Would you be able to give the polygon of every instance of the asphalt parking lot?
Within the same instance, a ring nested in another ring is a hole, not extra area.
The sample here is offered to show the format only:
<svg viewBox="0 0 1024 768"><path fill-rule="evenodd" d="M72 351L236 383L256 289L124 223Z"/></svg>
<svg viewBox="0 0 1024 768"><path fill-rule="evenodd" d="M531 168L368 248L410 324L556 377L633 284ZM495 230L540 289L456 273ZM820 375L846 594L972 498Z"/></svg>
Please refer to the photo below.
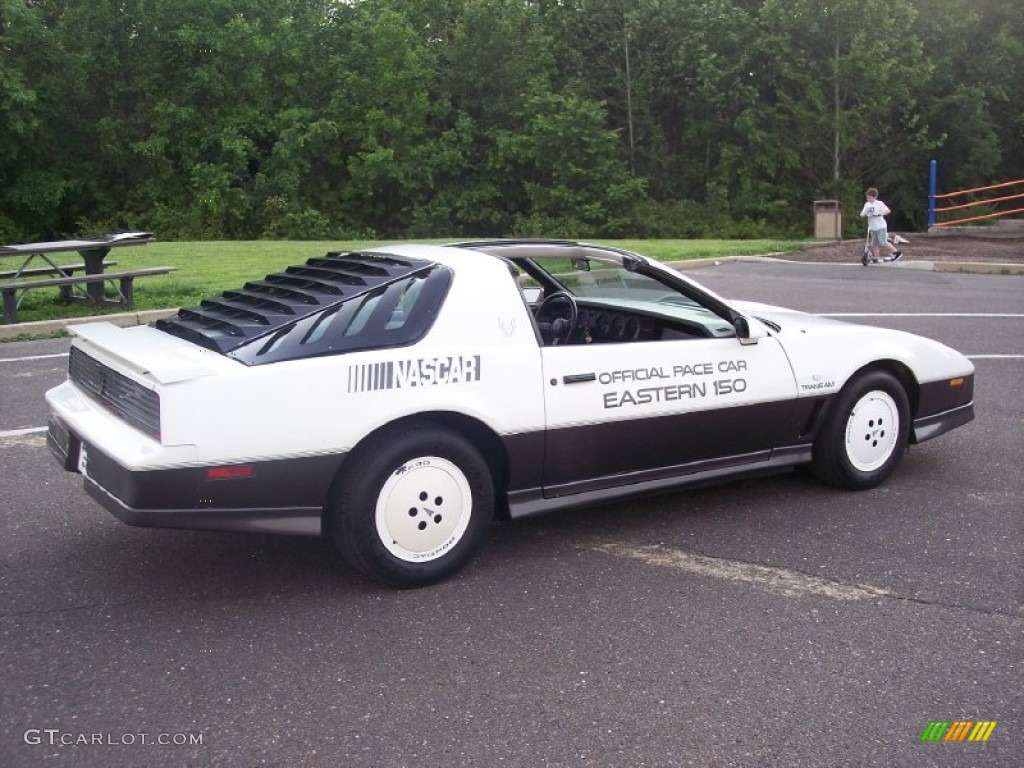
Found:
<svg viewBox="0 0 1024 768"><path fill-rule="evenodd" d="M1024 764L1024 571L1021 558L1024 498L1024 278L885 268L735 262L688 272L724 296L774 303L933 336L972 357L977 369L975 422L940 439L912 448L891 480L873 492L839 493L796 473L499 525L478 557L452 581L427 589L398 593L348 571L328 545L311 539L134 529L117 522L83 493L78 477L62 473L45 448L43 392L65 377L67 339L0 345L0 765L139 766L874 766L1014 766ZM929 722L996 721L987 742L921 742Z"/></svg>

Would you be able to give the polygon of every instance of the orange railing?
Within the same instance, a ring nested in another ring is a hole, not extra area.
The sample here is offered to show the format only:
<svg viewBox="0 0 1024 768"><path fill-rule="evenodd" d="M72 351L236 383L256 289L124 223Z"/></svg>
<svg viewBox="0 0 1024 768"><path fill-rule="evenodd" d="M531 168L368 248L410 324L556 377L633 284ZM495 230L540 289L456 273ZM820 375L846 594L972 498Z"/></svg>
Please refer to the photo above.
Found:
<svg viewBox="0 0 1024 768"><path fill-rule="evenodd" d="M933 165L928 221L929 228L950 226L1024 213L1024 207L1005 209L991 210L987 213L959 218L937 221L937 215L985 206L990 209L994 206L1011 201L1024 200L1024 179L999 183L987 186L968 189L942 194L935 194L935 177ZM937 208L936 200L950 201L967 196L980 196L979 198ZM984 194L997 190L1005 189L1019 186L1023 191L1008 195L988 196Z"/></svg>

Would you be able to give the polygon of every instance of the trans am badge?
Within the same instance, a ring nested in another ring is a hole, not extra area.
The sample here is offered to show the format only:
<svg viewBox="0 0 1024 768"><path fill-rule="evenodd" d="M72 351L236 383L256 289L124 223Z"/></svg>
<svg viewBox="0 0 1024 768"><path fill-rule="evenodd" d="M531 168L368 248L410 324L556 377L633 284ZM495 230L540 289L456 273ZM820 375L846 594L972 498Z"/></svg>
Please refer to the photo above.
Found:
<svg viewBox="0 0 1024 768"><path fill-rule="evenodd" d="M800 384L801 390L805 392L813 391L832 390L836 388L836 383L820 374L815 374L811 376L813 383L809 384L805 383Z"/></svg>

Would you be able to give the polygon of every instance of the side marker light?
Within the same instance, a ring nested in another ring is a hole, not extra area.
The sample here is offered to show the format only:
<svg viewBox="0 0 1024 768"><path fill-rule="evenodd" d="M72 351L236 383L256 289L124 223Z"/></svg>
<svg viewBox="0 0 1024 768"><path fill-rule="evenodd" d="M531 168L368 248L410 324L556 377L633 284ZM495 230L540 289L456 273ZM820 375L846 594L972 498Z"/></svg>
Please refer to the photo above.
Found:
<svg viewBox="0 0 1024 768"><path fill-rule="evenodd" d="M251 477L254 473L254 469L252 465L236 465L232 466L214 467L206 470L206 480L215 480L238 479Z"/></svg>

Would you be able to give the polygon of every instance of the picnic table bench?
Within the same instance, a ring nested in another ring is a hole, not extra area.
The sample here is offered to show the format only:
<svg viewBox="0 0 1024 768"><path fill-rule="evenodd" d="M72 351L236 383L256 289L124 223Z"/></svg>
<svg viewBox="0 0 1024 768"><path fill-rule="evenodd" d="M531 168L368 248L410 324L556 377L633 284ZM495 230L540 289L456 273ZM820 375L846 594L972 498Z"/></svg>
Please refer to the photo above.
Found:
<svg viewBox="0 0 1024 768"><path fill-rule="evenodd" d="M89 275L60 277L34 280L20 280L0 284L0 292L3 296L4 316L5 323L12 324L17 322L17 313L20 303L18 293L29 289L55 286L65 289L77 284L93 285L116 280L119 284L117 288L118 300L104 300L103 304L119 304L131 310L134 304L133 289L133 281L137 277L167 274L174 271L174 267L153 267L127 271Z"/></svg>
<svg viewBox="0 0 1024 768"><path fill-rule="evenodd" d="M49 287L58 287L65 298L84 301L98 306L119 305L131 309L134 303L134 278L165 274L174 271L174 267L152 267L106 273L106 268L117 263L104 260L112 248L143 245L154 240L150 233L122 233L98 238L22 244L0 246L0 256L22 256L24 260L18 269L0 272L0 293L3 299L4 324L17 323L17 313L28 290ZM83 263L60 265L50 258L50 254L75 250L83 259ZM107 281L113 285L116 297L107 299L105 287ZM45 261L45 266L29 266L34 259Z"/></svg>
<svg viewBox="0 0 1024 768"><path fill-rule="evenodd" d="M0 271L0 280L8 280L18 278L38 277L46 275L57 275L66 276L85 269L86 264L67 264L54 267L50 266L44 267L25 268L20 270L16 270ZM103 264L104 269L115 266L118 262L110 261L104 261Z"/></svg>

